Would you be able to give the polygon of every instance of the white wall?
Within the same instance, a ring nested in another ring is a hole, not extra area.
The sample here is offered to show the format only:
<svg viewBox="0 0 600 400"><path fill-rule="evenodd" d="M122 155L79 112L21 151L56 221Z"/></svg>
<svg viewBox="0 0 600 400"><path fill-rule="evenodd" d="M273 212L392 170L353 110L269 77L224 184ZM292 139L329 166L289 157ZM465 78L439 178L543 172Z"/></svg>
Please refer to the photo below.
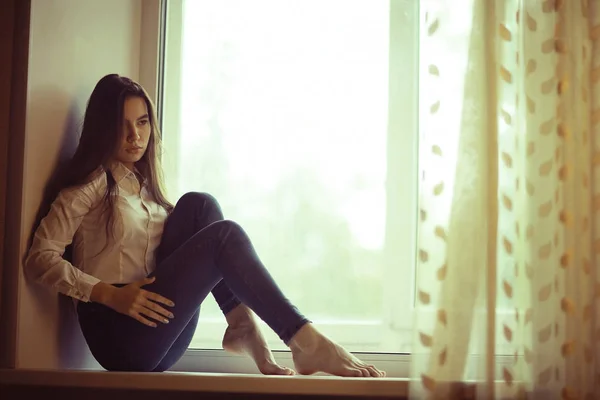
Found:
<svg viewBox="0 0 600 400"><path fill-rule="evenodd" d="M32 227L41 201L44 187L60 156L70 156L76 147L77 133L81 124L87 100L96 82L105 74L118 73L138 80L140 65L140 39L142 7L141 0L32 0L24 167L23 204L20 237L20 253L25 254ZM29 285L19 267L16 362L16 368L78 368L98 366L89 353L76 321L72 303L38 286Z"/></svg>

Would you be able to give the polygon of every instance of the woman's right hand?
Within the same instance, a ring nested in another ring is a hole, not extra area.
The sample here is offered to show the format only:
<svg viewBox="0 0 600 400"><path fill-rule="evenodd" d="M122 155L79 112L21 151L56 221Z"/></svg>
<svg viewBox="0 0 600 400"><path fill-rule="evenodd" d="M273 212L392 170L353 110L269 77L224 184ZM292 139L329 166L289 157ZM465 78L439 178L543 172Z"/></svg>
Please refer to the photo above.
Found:
<svg viewBox="0 0 600 400"><path fill-rule="evenodd" d="M134 282L120 288L110 285L110 289L99 282L100 288L104 295L97 296L102 303L118 312L129 316L150 327L156 327L158 324L146 318L148 317L166 324L175 315L158 304L161 303L167 306L173 307L174 303L168 299L158 294L142 289L142 287L155 281L155 277Z"/></svg>

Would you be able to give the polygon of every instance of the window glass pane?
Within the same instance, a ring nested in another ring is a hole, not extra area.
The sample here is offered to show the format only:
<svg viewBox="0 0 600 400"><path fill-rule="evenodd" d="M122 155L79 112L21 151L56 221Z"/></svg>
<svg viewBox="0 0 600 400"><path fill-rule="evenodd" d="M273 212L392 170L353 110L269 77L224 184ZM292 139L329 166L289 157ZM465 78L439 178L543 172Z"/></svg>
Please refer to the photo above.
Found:
<svg viewBox="0 0 600 400"><path fill-rule="evenodd" d="M179 132L165 131L165 152L169 164L166 177L174 200L187 191L206 191L217 197L227 218L239 222L249 234L259 255L284 292L306 316L323 327L325 332L354 351L398 351L384 336L383 325L390 324L388 292L395 291L386 277L386 268L402 268L402 261L386 248L395 243L385 236L390 224L399 223L389 218L387 181L390 165L407 171L406 181L416 179L416 167L388 157L389 129L390 1L365 0L314 0L292 1L270 0L183 0L178 111L165 104L165 118L177 118ZM212 297L202 305L200 324L192 347L219 348L225 322ZM275 348L286 348L269 332L268 339ZM409 146L417 131L402 132ZM417 208L402 210L407 219L415 217ZM407 235L414 236L412 225L406 224ZM399 307L411 308L408 300ZM177 140L168 140L168 135L177 135Z"/></svg>

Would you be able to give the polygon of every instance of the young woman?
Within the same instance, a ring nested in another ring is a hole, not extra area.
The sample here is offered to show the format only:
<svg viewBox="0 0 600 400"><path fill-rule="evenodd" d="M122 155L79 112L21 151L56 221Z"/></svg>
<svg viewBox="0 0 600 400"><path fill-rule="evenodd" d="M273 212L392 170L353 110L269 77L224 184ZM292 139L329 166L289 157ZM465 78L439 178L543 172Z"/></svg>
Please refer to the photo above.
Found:
<svg viewBox="0 0 600 400"><path fill-rule="evenodd" d="M268 324L291 350L296 370L301 374L321 372L342 376L382 377L384 373L362 362L320 333L285 297L261 262L244 230L233 221L225 220L217 201L208 194L186 193L174 207L165 198L160 165L160 139L153 105L144 89L131 79L113 74L104 77L98 82L88 102L79 145L61 181L61 190L36 231L25 265L32 279L75 299L80 327L93 355L105 369L116 371L163 371L169 369L186 351L196 329L201 304L209 293L213 295L229 323L222 342L226 350L249 355L263 374L293 375L293 370L277 365L258 327L252 311ZM72 244L72 264L64 258L65 248Z"/></svg>

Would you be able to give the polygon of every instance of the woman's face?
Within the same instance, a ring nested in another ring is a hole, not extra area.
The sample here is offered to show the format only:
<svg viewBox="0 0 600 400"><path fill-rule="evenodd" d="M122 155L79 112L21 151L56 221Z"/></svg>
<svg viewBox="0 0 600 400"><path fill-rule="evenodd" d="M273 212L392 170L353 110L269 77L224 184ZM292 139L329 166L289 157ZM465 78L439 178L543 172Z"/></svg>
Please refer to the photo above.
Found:
<svg viewBox="0 0 600 400"><path fill-rule="evenodd" d="M122 127L122 135L115 159L126 166L133 171L134 163L140 160L144 154L146 150L152 130L147 108L146 103L142 97L127 97L124 104Z"/></svg>

